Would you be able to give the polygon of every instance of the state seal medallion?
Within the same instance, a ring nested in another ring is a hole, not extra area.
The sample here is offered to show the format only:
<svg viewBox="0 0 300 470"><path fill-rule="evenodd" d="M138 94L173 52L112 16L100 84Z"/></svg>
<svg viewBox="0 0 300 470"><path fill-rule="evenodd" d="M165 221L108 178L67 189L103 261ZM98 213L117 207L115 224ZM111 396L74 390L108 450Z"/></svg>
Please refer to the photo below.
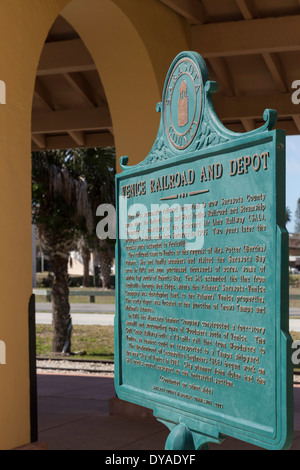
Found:
<svg viewBox="0 0 300 470"><path fill-rule="evenodd" d="M198 66L192 59L187 57L181 59L174 67L170 75L165 92L164 103L164 120L166 133L172 146L179 150L186 149L192 143L198 128L200 122L202 105L202 84L200 72Z"/></svg>

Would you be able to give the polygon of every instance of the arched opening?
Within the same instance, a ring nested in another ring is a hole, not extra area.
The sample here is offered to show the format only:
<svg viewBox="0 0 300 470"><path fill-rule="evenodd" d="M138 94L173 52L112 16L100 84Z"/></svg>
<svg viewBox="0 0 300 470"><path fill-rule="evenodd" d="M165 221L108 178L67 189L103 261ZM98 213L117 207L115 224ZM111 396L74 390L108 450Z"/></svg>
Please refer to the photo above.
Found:
<svg viewBox="0 0 300 470"><path fill-rule="evenodd" d="M106 195L112 203L114 199L113 171L101 170L108 165L115 168L113 127L107 100L96 66L92 58L79 35L65 19L59 15L50 30L46 39L39 63L35 85L32 110L32 124L31 135L33 152L50 151L60 151L69 162L72 158L73 166L67 170L76 173L76 161L83 159L85 154L88 167L84 165L80 170L90 173L98 170L100 177L90 177L87 182L95 200L90 201L94 217L96 213L96 204L109 201L100 199L101 187L100 175L106 179L106 185L111 184L110 194ZM90 287L90 283L95 287L109 287L109 273L102 283L97 272L101 258L95 229L93 232L93 243L87 243L87 236L78 235L69 251L68 274L72 276L70 287ZM37 230L33 226L33 287L51 288L51 280L49 256L42 249ZM56 223L55 214L51 209L52 194L48 195L44 193L43 198L44 203L49 196L49 200L43 211L50 211L45 221L51 216L52 223ZM35 163L33 167L33 180L41 189L41 179L36 173L41 170ZM32 206L41 204L40 196L34 190ZM34 160L47 158L47 152L42 154L34 154ZM100 151L95 150L95 157L91 161L93 149L108 148L102 152L102 164ZM47 291L46 299L51 299L51 294ZM105 256L108 264L112 261ZM81 223L78 219L74 226ZM58 173L58 179L64 176ZM61 245L60 252L65 251ZM46 222L45 228L50 229ZM84 148L84 152L77 151ZM56 231L60 230L57 224ZM37 211L33 210L35 216Z"/></svg>
<svg viewBox="0 0 300 470"><path fill-rule="evenodd" d="M32 121L31 136L33 152L49 151L53 150L62 151L102 147L114 147L114 132L109 107L102 82L93 59L78 33L60 14L50 29L45 42L38 67L32 106ZM85 274L95 279L98 250L89 250L88 274L84 269L84 260L80 251L78 238L70 250L68 264L70 313L73 323L71 341L77 343L77 336L85 337L89 334L94 335L88 339L93 341L97 338L97 345L94 351L101 345L102 336L107 337L111 347L113 336L113 327L94 324L85 326L77 322L78 299L85 304L79 306L84 314L86 310L93 314L101 310L99 303L91 305L85 289L81 289L82 296L78 298L73 296L83 284L81 280ZM37 355L35 365L37 371L38 411L31 416L32 435L36 426L35 439L46 441L50 449L56 446L51 431L49 435L49 410L51 406L51 394L56 394L57 374L61 368L74 369L80 364L84 367L85 362L71 364L65 356L65 360L47 352L41 357ZM51 296L44 296L45 289L34 289L36 296L35 310L36 314L36 336L39 345L46 338L45 349L38 347L38 351L47 351L48 345L52 343L54 334L53 323L54 314L59 315L59 307L52 306ZM47 280L54 275L56 286L59 281L56 268L52 264L56 256L47 256L48 243L44 246L40 244L38 227L33 227L33 247L38 248L33 250L33 287L44 285L49 293L54 286L51 282L47 285ZM79 377L72 377L72 370L61 378L61 396L51 414L52 423L59 427L62 423L62 415L67 416L69 420L79 405L67 396L71 386L75 390L79 381L84 385ZM112 397L114 391L113 374L109 373L105 381ZM102 381L88 383L87 394L91 387L97 386L101 398ZM83 417L90 409L90 401L86 401L80 412ZM103 413L108 412L108 402L102 401ZM114 313L113 292L109 292L112 300L111 311ZM72 352L76 351L76 346L72 345ZM83 348L89 345L83 341ZM56 370L50 368L57 364ZM31 370L32 378L36 372ZM70 286L76 286L76 291ZM64 311L64 301L61 306ZM62 319L65 313L61 311ZM86 244L85 249L91 248ZM75 448L76 444L69 443ZM88 289L95 294L94 290Z"/></svg>

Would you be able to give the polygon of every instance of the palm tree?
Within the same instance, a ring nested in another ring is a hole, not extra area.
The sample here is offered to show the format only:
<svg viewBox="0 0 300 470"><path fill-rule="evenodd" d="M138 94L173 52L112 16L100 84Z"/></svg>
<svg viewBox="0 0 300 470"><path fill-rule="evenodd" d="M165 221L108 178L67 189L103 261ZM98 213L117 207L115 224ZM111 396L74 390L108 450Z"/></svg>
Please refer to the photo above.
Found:
<svg viewBox="0 0 300 470"><path fill-rule="evenodd" d="M80 174L66 152L60 151L52 151L50 152L36 152L32 154L32 203L33 221L37 226L40 240L46 253L48 254L53 274L52 295L53 333L53 341L52 350L56 353L64 352L69 353L71 345L70 341L72 325L70 313L68 281L68 261L70 251L75 248L78 239L82 231L91 232L93 225L92 207L89 200L86 180Z"/></svg>
<svg viewBox="0 0 300 470"><path fill-rule="evenodd" d="M93 220L93 230L84 234L80 242L81 252L85 261L86 271L88 268L88 249L97 253L100 263L100 275L102 282L102 286L107 289L110 285L111 269L115 255L115 240L103 239L99 239L96 234L97 217L96 216L97 209L100 204L107 203L115 206L115 148L90 148L88 149L79 149L75 151L77 164L81 166L81 171L84 175L86 180L88 194L92 210ZM88 280L88 273L83 276Z"/></svg>
<svg viewBox="0 0 300 470"><path fill-rule="evenodd" d="M52 292L53 338L52 351L58 353L71 353L71 334L72 326L69 301L68 276L68 265L69 253L80 246L87 271L89 256L89 250L96 250L100 259L102 283L105 288L109 285L111 267L114 257L114 240L99 240L96 235L96 213L98 205L105 203L115 204L115 187L114 183L115 169L115 152L113 148L101 149L86 149L62 151L36 152L32 154L32 202L33 222L37 225L40 241L46 254L48 254L53 274Z"/></svg>
<svg viewBox="0 0 300 470"><path fill-rule="evenodd" d="M287 207L286 206L285 219L286 224L290 222L291 222L292 217L291 210Z"/></svg>

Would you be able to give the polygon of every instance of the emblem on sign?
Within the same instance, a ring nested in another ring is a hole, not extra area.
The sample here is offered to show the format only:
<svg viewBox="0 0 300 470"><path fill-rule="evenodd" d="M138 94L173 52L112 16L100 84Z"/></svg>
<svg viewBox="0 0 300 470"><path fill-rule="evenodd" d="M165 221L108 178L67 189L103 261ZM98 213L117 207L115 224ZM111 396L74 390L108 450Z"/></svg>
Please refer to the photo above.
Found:
<svg viewBox="0 0 300 470"><path fill-rule="evenodd" d="M180 96L178 104L178 121L179 127L183 127L187 125L188 123L188 99L187 86L185 80L182 80L182 82L180 88Z"/></svg>
<svg viewBox="0 0 300 470"><path fill-rule="evenodd" d="M175 66L172 71L166 88L164 106L164 117L166 133L170 142L175 148L180 150L185 149L192 143L198 128L201 116L202 102L202 83L200 73L198 67L194 61L189 58L182 58Z"/></svg>

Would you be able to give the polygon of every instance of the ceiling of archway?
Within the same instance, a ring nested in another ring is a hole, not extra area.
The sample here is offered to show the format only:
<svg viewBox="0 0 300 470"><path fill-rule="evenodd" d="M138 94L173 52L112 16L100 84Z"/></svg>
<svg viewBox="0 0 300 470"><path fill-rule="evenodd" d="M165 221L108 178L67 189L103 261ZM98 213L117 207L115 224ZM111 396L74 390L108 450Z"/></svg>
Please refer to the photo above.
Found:
<svg viewBox="0 0 300 470"><path fill-rule="evenodd" d="M51 29L49 33L42 52L38 68L33 101L32 118L32 150L103 146L114 146L114 140L111 118L105 94L100 78L93 60L84 44L76 32L60 15Z"/></svg>
<svg viewBox="0 0 300 470"><path fill-rule="evenodd" d="M205 60L209 69L211 79L219 82L219 92L214 97L215 108L222 122L229 128L237 132L249 131L263 124L263 112L266 107L278 110L278 128L284 128L288 135L300 134L300 105L292 104L292 83L296 80L300 80L300 0L158 0L187 20L189 27L191 49L199 52ZM107 146L114 145L113 129L107 102L101 81L92 58L78 35L62 17L58 17L51 30L45 43L38 69L33 103L32 126L32 150L91 146Z"/></svg>

